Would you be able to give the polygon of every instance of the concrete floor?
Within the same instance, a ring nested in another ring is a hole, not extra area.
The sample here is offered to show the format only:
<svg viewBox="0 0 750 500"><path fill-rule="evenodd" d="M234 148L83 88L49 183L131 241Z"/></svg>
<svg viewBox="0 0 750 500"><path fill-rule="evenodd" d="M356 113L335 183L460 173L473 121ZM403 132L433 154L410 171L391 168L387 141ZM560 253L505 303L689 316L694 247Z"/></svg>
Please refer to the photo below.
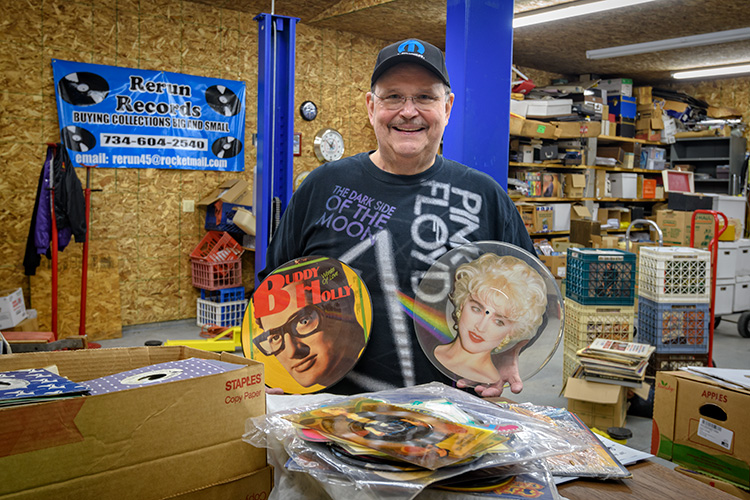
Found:
<svg viewBox="0 0 750 500"><path fill-rule="evenodd" d="M530 402L535 404L562 407L567 406L567 400L559 394L561 390L563 353L561 344L551 359L539 373L524 382L524 390L516 396L510 393L504 395L518 402ZM200 339L200 327L196 326L194 320L181 320L176 321L127 327L123 328L123 336L119 339L97 341L103 348L141 346L148 340L157 340ZM737 329L738 314L723 317L714 333L713 356L716 366L724 368L750 368L750 340L739 336ZM626 425L634 434L628 441L627 445L641 451L650 451L651 431L651 418L628 416ZM241 349L236 352L241 355Z"/></svg>

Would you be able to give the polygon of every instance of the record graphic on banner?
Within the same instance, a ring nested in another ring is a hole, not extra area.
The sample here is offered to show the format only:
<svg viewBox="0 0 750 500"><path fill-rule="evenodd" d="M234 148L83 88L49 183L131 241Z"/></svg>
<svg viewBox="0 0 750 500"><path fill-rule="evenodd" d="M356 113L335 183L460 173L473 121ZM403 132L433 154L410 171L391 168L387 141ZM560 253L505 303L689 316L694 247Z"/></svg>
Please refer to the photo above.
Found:
<svg viewBox="0 0 750 500"><path fill-rule="evenodd" d="M62 143L70 150L81 152L88 152L96 146L96 137L87 130L81 127L70 125L61 130Z"/></svg>
<svg viewBox="0 0 750 500"><path fill-rule="evenodd" d="M427 357L445 375L468 386L519 383L533 376L551 359L562 337L563 303L561 294L553 276L544 264L527 251L508 243L485 241L463 245L443 255L431 267L420 282L415 299L413 319L419 343Z"/></svg>
<svg viewBox="0 0 750 500"><path fill-rule="evenodd" d="M305 394L322 390L336 383L352 369L359 359L369 339L372 317L372 308L370 295L363 281L349 266L335 259L317 256L311 256L290 261L273 271L255 290L246 309L242 325L242 346L245 356L264 363L266 384L270 387L283 389L287 393Z"/></svg>
<svg viewBox="0 0 750 500"><path fill-rule="evenodd" d="M222 137L213 142L212 149L213 154L219 158L226 159L237 156L242 150L243 145L241 141L233 137L228 136L226 137Z"/></svg>
<svg viewBox="0 0 750 500"><path fill-rule="evenodd" d="M223 116L234 116L242 110L241 101L237 95L228 88L222 85L214 85L205 90L205 95L206 101L212 109Z"/></svg>
<svg viewBox="0 0 750 500"><path fill-rule="evenodd" d="M108 82L102 77L94 73L86 72L75 72L67 75L61 79L58 84L58 91L61 98L65 101L76 106L88 106L97 104L101 102L108 96L110 89Z"/></svg>

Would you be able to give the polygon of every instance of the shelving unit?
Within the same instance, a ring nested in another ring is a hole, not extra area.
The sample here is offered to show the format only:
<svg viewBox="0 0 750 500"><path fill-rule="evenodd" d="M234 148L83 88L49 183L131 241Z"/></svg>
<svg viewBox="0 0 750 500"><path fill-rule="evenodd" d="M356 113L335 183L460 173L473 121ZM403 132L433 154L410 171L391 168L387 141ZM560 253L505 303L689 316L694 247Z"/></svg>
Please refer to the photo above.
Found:
<svg viewBox="0 0 750 500"><path fill-rule="evenodd" d="M729 195L732 175L736 175L741 179L743 172L744 157L746 148L746 139L742 137L696 137L694 138L678 138L670 149L670 164L672 168L681 164L688 164L694 166L694 182L696 191ZM717 178L717 167L721 165L729 165L728 178ZM709 178L701 178L707 174Z"/></svg>

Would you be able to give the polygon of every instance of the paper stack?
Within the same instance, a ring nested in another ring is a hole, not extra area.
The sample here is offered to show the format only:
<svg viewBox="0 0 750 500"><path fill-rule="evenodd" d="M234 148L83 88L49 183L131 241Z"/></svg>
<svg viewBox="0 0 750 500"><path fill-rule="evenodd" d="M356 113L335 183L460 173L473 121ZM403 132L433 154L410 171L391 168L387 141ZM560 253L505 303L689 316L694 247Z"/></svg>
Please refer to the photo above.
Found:
<svg viewBox="0 0 750 500"><path fill-rule="evenodd" d="M591 381L617 384L637 388L641 386L644 379L650 355L655 351L655 347L647 344L604 339L597 338L588 346L576 352L581 367L580 376L585 379Z"/></svg>

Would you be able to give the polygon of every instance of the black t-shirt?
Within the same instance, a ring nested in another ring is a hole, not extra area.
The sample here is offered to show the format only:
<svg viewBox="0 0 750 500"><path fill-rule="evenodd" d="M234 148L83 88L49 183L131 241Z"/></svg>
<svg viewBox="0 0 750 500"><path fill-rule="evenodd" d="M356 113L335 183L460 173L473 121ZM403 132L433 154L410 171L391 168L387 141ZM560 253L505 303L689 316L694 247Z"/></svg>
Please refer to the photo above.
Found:
<svg viewBox="0 0 750 500"><path fill-rule="evenodd" d="M294 194L267 251L267 267L261 274L261 279L279 266L297 257L316 255L339 259L357 271L371 294L373 309L372 329L369 342L357 365L344 379L327 390L334 393L349 394L415 385L434 381L451 382L435 368L422 351L416 336L412 318L414 299L420 280L434 262L447 252L468 242L485 241L502 241L516 245L534 254L532 242L513 203L498 183L484 173L439 156L429 169L416 175L406 176L384 172L371 161L367 152L320 166L310 173Z"/></svg>

